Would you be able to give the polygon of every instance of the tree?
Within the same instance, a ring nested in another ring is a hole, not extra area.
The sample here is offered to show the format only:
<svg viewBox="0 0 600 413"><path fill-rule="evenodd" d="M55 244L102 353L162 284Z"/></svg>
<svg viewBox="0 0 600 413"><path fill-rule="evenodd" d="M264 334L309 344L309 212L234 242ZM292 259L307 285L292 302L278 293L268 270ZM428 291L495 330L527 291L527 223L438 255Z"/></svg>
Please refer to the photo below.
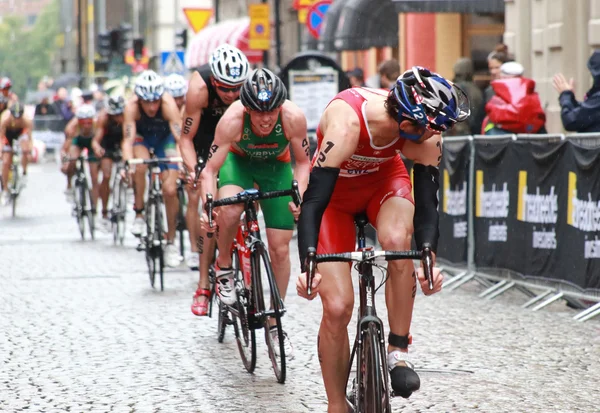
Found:
<svg viewBox="0 0 600 413"><path fill-rule="evenodd" d="M60 10L58 0L54 0L39 15L33 28L28 29L23 18L15 16L5 16L0 25L0 59L2 63L0 67L0 74L11 77L14 92L23 97L28 87L34 88L42 77L51 73L51 65L54 54L58 49L56 39L60 31Z"/></svg>

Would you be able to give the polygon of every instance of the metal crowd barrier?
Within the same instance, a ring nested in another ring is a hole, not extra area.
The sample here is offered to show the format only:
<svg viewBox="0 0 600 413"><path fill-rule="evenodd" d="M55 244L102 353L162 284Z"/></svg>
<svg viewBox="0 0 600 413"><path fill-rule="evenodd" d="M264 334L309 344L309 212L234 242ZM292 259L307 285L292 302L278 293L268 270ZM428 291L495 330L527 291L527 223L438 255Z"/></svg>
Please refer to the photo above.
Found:
<svg viewBox="0 0 600 413"><path fill-rule="evenodd" d="M65 121L63 117L58 115L35 115L33 119L33 124L32 139L44 142L49 152L54 151L61 147L65 139L64 131L67 121Z"/></svg>
<svg viewBox="0 0 600 413"><path fill-rule="evenodd" d="M531 140L552 142L570 140L586 148L600 148L600 133L587 133L585 134L538 134L534 135L522 134L460 136L443 138L443 142L469 142L471 148L470 153L468 177L467 200L469 207L467 211L467 265L453 263L440 256L438 260L443 272L452 278L444 282L444 289L450 291L455 290L472 281L477 281L485 288L478 297L491 300L514 288L525 294L530 299L521 306L536 312L562 298L573 307L582 310L572 318L577 321L583 322L596 316L600 315L600 294L582 290L575 286L565 281L525 275L517 272L502 268L478 268L475 263L475 162L476 152L474 148L475 141L520 140ZM586 309L587 304L583 300L594 303Z"/></svg>

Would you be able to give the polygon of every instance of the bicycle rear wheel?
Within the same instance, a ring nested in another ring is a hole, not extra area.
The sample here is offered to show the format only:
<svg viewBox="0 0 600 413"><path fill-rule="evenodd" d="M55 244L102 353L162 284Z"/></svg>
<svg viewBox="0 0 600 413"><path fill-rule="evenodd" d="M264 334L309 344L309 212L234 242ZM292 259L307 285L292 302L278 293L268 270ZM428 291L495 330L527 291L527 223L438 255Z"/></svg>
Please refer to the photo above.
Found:
<svg viewBox="0 0 600 413"><path fill-rule="evenodd" d="M237 300L234 311L230 312L235 335L239 352L246 370L251 373L255 370L256 362L256 343L255 330L249 328L248 318L247 316L249 307L251 302L250 292L250 286L246 285L240 265L240 261L237 248L234 247L232 261L234 272L234 277L237 294Z"/></svg>
<svg viewBox="0 0 600 413"><path fill-rule="evenodd" d="M358 367L361 371L357 385L357 389L359 393L357 398L358 406L357 413L390 413L390 403L386 377L387 372L384 368L384 361L380 339L381 336L376 323L370 323L367 329L362 332L362 345L358 359Z"/></svg>
<svg viewBox="0 0 600 413"><path fill-rule="evenodd" d="M258 307L266 311L265 302L271 304L273 315L270 317L264 317L263 324L265 332L265 338L274 373L278 382L284 384L286 377L286 361L284 343L284 335L281 320L284 310L283 304L276 284L270 260L264 246L253 251L251 258L253 275L252 279L256 284L253 289L257 295ZM269 288L270 296L268 300L264 298L264 291L262 287L262 275L265 275L269 283ZM273 333L271 331L269 320L274 319L276 323Z"/></svg>

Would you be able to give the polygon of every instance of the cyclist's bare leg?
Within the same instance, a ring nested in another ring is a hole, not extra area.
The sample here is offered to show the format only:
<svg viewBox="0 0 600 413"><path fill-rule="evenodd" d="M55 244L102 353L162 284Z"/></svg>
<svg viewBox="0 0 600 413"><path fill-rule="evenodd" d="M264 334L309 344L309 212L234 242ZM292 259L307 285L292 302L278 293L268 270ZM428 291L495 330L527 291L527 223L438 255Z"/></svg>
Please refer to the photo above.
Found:
<svg viewBox="0 0 600 413"><path fill-rule="evenodd" d="M192 188L188 185L184 186L188 196L188 203L186 213L186 222L189 235L191 252L198 252L198 245L200 230L200 223L198 209L200 197L199 188ZM206 241L205 237L204 241Z"/></svg>
<svg viewBox="0 0 600 413"><path fill-rule="evenodd" d="M239 226L240 218L244 208L242 204L238 204L218 208L218 220L219 232L217 241L220 254L218 255L217 262L220 268L227 268L232 266L232 258L229 253L233 241L236 235ZM235 185L228 185L221 187L218 191L218 199L226 198L234 195L244 190L240 187Z"/></svg>
<svg viewBox="0 0 600 413"><path fill-rule="evenodd" d="M135 165L134 182L134 207L137 211L141 211L144 207L144 200L147 169L147 165ZM134 158L149 159L150 155L148 149L142 145L134 145L133 150ZM142 212L136 212L136 217L142 217Z"/></svg>
<svg viewBox="0 0 600 413"><path fill-rule="evenodd" d="M23 175L27 175L27 168L29 161L29 159L33 145L31 140L29 139L23 139L20 141L21 151L22 151L21 158L21 163L23 171Z"/></svg>
<svg viewBox="0 0 600 413"><path fill-rule="evenodd" d="M267 228L266 232L268 243L268 249L276 283L282 300L285 299L289 281L291 269L289 244L293 235L293 230L286 230ZM270 319L270 324L274 325L276 320L274 319Z"/></svg>
<svg viewBox="0 0 600 413"><path fill-rule="evenodd" d="M389 277L386 283L385 292L390 329L393 334L400 336L405 336L409 334L416 291L416 278L414 274L414 266L411 260L401 260L388 262ZM414 205L406 199L398 197L391 197L384 202L377 217L377 233L379 242L384 250L411 250L411 244L413 228ZM399 350L407 353L408 349L402 349L388 345L388 351Z"/></svg>
<svg viewBox="0 0 600 413"><path fill-rule="evenodd" d="M100 167L102 172L102 181L99 188L99 195L101 199L102 205L102 217L107 219L108 213L108 204L110 193L110 177L111 179L113 161L109 158L103 158L100 163Z"/></svg>
<svg viewBox="0 0 600 413"><path fill-rule="evenodd" d="M7 191L8 179L9 172L10 168L12 165L12 151L3 151L2 154L2 177L1 175L2 183L2 190Z"/></svg>
<svg viewBox="0 0 600 413"><path fill-rule="evenodd" d="M351 319L354 306L354 293L349 265L345 263L326 263L318 265L318 271L323 277L319 288L323 307L323 314L320 326L318 340L318 354L328 401L328 413L346 413L348 409L346 397L346 383L350 351L347 327Z"/></svg>
<svg viewBox="0 0 600 413"><path fill-rule="evenodd" d="M167 238L168 242L173 242L176 234L176 225L179 201L177 195L177 179L179 175L177 170L169 169L162 172L161 176L162 180L162 190L165 204L167 220Z"/></svg>
<svg viewBox="0 0 600 413"><path fill-rule="evenodd" d="M209 271L210 265L213 259L215 242L215 236L208 238L205 231L199 229L198 233L199 235L197 239L198 240L197 249L200 255L199 262L199 281L197 287L199 289L206 289L210 290ZM209 298L203 295L201 295L194 299L200 304L209 300ZM188 209L190 206L188 203Z"/></svg>
<svg viewBox="0 0 600 413"><path fill-rule="evenodd" d="M98 198L99 194L99 184L98 180L99 170L99 162L94 162L89 164L90 175L91 185L91 197L92 207L93 211L96 211Z"/></svg>

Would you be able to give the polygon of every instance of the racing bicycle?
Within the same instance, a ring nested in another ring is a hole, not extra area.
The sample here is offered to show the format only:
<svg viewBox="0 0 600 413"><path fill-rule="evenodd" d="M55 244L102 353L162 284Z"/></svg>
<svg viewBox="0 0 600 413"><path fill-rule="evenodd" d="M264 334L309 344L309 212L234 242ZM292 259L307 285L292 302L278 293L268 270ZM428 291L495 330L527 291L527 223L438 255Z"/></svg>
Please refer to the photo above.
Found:
<svg viewBox="0 0 600 413"><path fill-rule="evenodd" d="M244 204L244 216L231 249L237 302L230 306L226 305L219 300L218 317L218 341L222 342L227 324L233 326L239 352L246 370L252 374L256 365L256 344L255 331L264 327L265 339L275 375L279 383L284 383L286 378L286 364L284 344L284 336L281 319L286 311L276 283L266 245L262 242L257 216L256 201L286 196L290 196L297 206L301 203L297 180L292 180L291 189L263 192L257 189L247 189L231 197L214 201L211 194L207 194L205 207L208 216L209 226L213 227L213 209L222 206L237 204ZM269 286L267 298L263 289L263 275L267 280ZM274 319L276 324L271 327L269 319ZM266 302L270 302L270 309L267 308ZM277 335L271 333L276 331Z"/></svg>
<svg viewBox="0 0 600 413"><path fill-rule="evenodd" d="M350 389L348 400L353 404L356 413L391 413L390 399L395 395L390 390L387 356L383 323L376 313L374 295L385 280L376 288L373 267L380 267L374 262L378 258L388 261L409 259L414 260L418 259L422 261L424 271L429 283L429 288L433 290L432 259L432 251L427 247L420 251L415 250L401 251L375 251L373 247L366 247L365 230L368 220L365 214L360 214L355 217L355 224L357 228L357 251L341 253L317 255L314 248L309 249L307 259L307 283L309 296L317 263L332 262L342 262L355 263L359 276L359 292L360 302L358 312L357 331L349 362L347 384ZM356 360L356 375L350 384L350 377L354 360Z"/></svg>

